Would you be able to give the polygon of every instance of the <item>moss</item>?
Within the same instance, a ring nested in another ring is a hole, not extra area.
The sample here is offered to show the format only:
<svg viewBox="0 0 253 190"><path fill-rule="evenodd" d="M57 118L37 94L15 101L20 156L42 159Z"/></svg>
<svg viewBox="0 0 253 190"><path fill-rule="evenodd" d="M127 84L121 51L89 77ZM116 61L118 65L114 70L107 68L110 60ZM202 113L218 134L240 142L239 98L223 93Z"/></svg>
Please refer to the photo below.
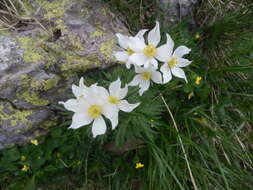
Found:
<svg viewBox="0 0 253 190"><path fill-rule="evenodd" d="M0 104L0 121L5 121L9 120L11 125L11 126L15 126L20 123L24 123L28 126L30 126L30 122L28 118L28 117L34 113L34 111L32 110L19 110L15 109L10 105L12 104L6 103L5 106L2 104Z"/></svg>
<svg viewBox="0 0 253 190"><path fill-rule="evenodd" d="M64 14L66 10L66 5L71 1L69 0L56 0L49 2L47 1L43 3L43 9L44 9L46 13L44 14L44 18L47 19L57 18L61 18Z"/></svg>
<svg viewBox="0 0 253 190"><path fill-rule="evenodd" d="M116 44L116 43L115 39L111 39L111 40L104 42L101 44L100 49L101 53L105 55L107 58L111 59L113 58L112 54L113 50L113 48Z"/></svg>
<svg viewBox="0 0 253 190"><path fill-rule="evenodd" d="M95 38L99 37L103 35L103 31L99 29L98 29L90 35L90 38Z"/></svg>

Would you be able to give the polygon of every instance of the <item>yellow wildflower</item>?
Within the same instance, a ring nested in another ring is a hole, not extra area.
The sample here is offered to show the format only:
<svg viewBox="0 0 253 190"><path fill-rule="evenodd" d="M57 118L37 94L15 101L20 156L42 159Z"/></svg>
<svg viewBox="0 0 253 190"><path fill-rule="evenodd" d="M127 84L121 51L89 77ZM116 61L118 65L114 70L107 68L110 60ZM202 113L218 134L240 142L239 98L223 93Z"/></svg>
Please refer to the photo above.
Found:
<svg viewBox="0 0 253 190"><path fill-rule="evenodd" d="M26 158L25 156L21 156L21 160L23 161L27 159Z"/></svg>
<svg viewBox="0 0 253 190"><path fill-rule="evenodd" d="M135 169L136 167L136 169L144 167L144 166L145 165L140 162L136 163Z"/></svg>
<svg viewBox="0 0 253 190"><path fill-rule="evenodd" d="M202 77L196 77L195 82L195 84L199 85L201 80L202 80Z"/></svg>
<svg viewBox="0 0 253 190"><path fill-rule="evenodd" d="M195 39L199 39L200 37L199 33L198 33L195 35Z"/></svg>
<svg viewBox="0 0 253 190"><path fill-rule="evenodd" d="M23 165L23 168L21 170L25 172L27 172L29 170L29 166L25 165Z"/></svg>
<svg viewBox="0 0 253 190"><path fill-rule="evenodd" d="M38 142L36 139L34 140L29 141L36 146L38 146Z"/></svg>
<svg viewBox="0 0 253 190"><path fill-rule="evenodd" d="M188 100L190 100L194 95L194 93L192 92L188 94Z"/></svg>

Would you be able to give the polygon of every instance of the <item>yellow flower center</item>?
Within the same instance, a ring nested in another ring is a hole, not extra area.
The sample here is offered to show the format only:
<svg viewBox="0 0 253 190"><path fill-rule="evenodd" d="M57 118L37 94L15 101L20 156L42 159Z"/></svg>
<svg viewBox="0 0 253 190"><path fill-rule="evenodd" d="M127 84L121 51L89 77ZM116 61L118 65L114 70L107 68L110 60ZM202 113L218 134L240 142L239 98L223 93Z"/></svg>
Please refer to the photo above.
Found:
<svg viewBox="0 0 253 190"><path fill-rule="evenodd" d="M132 49L128 48L126 49L129 56L133 54L134 52Z"/></svg>
<svg viewBox="0 0 253 190"><path fill-rule="evenodd" d="M141 75L141 77L145 80L150 80L151 77L151 73L149 72L143 72Z"/></svg>
<svg viewBox="0 0 253 190"><path fill-rule="evenodd" d="M152 57L156 55L157 54L157 50L155 46L153 45L149 45L145 47L144 50L144 55L148 57Z"/></svg>
<svg viewBox="0 0 253 190"><path fill-rule="evenodd" d="M119 99L117 97L113 96L109 96L108 99L108 101L112 104L118 104L119 103Z"/></svg>
<svg viewBox="0 0 253 190"><path fill-rule="evenodd" d="M174 57L170 59L167 63L170 68L174 68L178 63L178 61L176 57Z"/></svg>
<svg viewBox="0 0 253 190"><path fill-rule="evenodd" d="M93 104L95 105L91 105L88 109L88 115L92 118L99 118L97 117L101 116L102 108L100 105Z"/></svg>

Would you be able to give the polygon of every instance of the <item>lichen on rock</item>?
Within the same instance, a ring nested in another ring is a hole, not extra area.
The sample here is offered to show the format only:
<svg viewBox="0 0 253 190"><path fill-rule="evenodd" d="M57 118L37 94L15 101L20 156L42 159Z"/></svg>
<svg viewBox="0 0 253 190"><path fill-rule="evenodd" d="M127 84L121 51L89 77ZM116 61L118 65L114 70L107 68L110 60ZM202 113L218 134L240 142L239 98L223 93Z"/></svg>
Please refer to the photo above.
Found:
<svg viewBox="0 0 253 190"><path fill-rule="evenodd" d="M84 75L87 70L100 67L104 68L116 63L111 53L117 49L115 33L120 32L127 34L128 32L126 28L110 11L104 4L99 1L57 0L44 1L40 0L36 0L31 2L31 9L38 10L38 20L45 28L28 26L29 30L14 34L0 35L0 123L0 149L15 144L22 144L37 135L44 134L50 126L55 125L57 121L51 105L55 104L60 101L70 98L69 91L74 81L78 78L77 75Z"/></svg>

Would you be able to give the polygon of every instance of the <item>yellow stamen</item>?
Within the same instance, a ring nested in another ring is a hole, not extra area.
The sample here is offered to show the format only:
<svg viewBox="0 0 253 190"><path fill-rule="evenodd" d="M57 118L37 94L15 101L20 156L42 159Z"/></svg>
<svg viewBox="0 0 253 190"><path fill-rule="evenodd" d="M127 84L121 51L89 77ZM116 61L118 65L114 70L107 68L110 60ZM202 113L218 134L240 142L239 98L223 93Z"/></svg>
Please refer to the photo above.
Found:
<svg viewBox="0 0 253 190"><path fill-rule="evenodd" d="M97 118L101 115L102 109L103 108L99 105L93 104L95 105L91 105L88 109L88 115L92 118Z"/></svg>
<svg viewBox="0 0 253 190"><path fill-rule="evenodd" d="M126 49L129 56L133 54L134 52L132 49L128 48Z"/></svg>
<svg viewBox="0 0 253 190"><path fill-rule="evenodd" d="M170 59L167 63L170 68L174 68L178 63L178 61L176 57L174 57Z"/></svg>
<svg viewBox="0 0 253 190"><path fill-rule="evenodd" d="M148 57L152 57L156 55L157 54L157 50L155 46L153 45L149 45L145 47L144 50L144 55Z"/></svg>
<svg viewBox="0 0 253 190"><path fill-rule="evenodd" d="M108 99L108 101L112 104L118 104L119 103L119 99L117 97L113 96L109 96Z"/></svg>
<svg viewBox="0 0 253 190"><path fill-rule="evenodd" d="M202 77L196 77L195 82L195 84L199 85L201 80L202 80Z"/></svg>
<svg viewBox="0 0 253 190"><path fill-rule="evenodd" d="M150 80L151 77L151 73L149 72L143 72L141 75L141 77L145 80Z"/></svg>
<svg viewBox="0 0 253 190"><path fill-rule="evenodd" d="M136 169L144 167L144 166L145 165L140 162L136 163L135 169L136 167Z"/></svg>

